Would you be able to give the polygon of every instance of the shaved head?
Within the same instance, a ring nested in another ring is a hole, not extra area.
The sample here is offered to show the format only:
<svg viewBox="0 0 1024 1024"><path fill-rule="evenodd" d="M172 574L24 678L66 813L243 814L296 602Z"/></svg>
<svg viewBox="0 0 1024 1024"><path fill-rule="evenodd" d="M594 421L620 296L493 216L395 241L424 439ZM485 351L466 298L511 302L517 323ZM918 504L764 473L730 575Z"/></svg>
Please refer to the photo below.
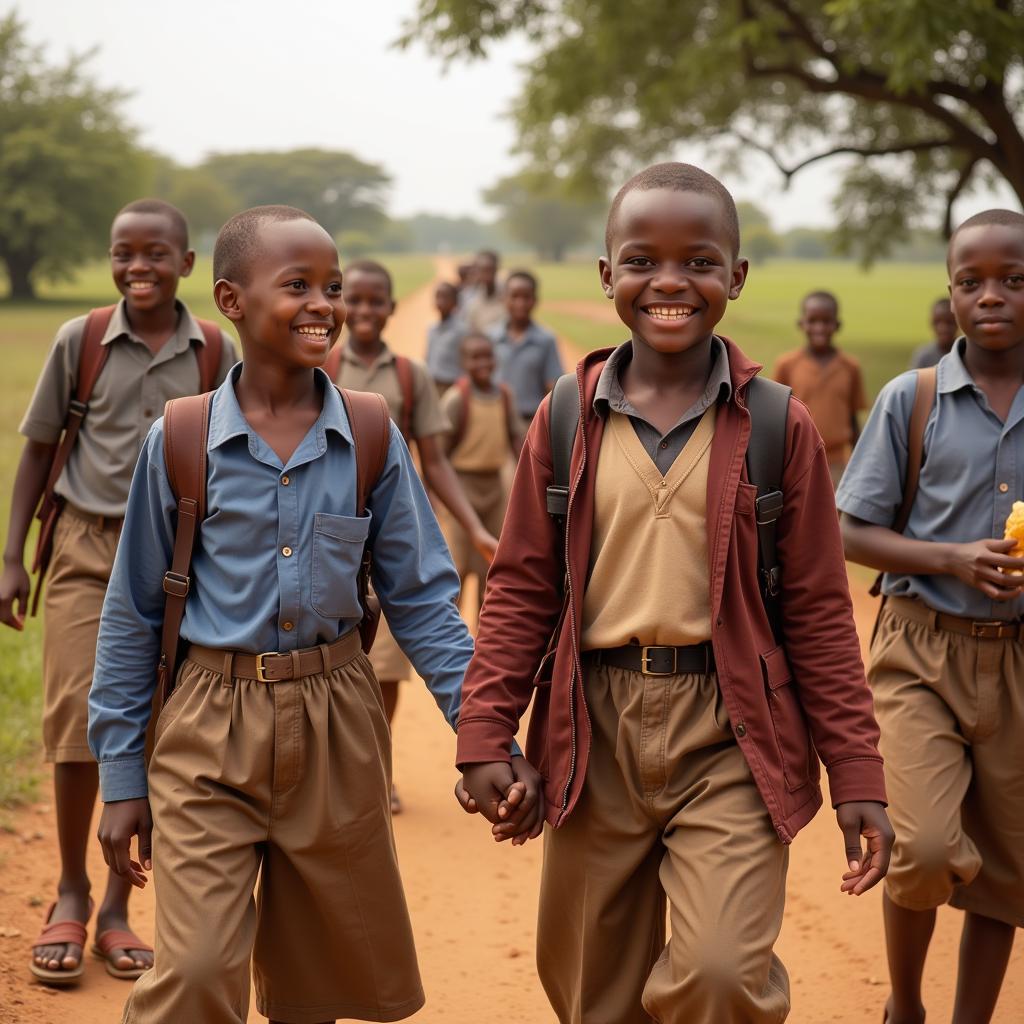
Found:
<svg viewBox="0 0 1024 1024"><path fill-rule="evenodd" d="M254 207L237 214L225 223L218 234L215 244L213 258L213 276L215 282L222 279L242 284L248 284L252 264L261 252L260 234L265 224L299 220L305 220L317 223L313 217L298 208L281 205L268 205Z"/></svg>

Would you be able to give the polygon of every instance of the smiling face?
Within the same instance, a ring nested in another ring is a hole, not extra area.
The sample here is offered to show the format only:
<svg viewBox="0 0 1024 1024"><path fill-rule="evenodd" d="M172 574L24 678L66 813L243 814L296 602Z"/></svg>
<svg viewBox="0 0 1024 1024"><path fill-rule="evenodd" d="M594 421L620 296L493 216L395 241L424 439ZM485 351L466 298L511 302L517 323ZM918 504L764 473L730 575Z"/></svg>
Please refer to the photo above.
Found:
<svg viewBox="0 0 1024 1024"><path fill-rule="evenodd" d="M727 309L727 302L739 296L747 274L747 260L738 258L733 249L720 199L704 193L655 189L631 191L625 195L610 228L608 257L600 260L602 287L614 303L620 319L631 331L634 344L644 344L660 353L680 353L708 340Z"/></svg>
<svg viewBox="0 0 1024 1024"><path fill-rule="evenodd" d="M835 334L841 326L836 305L833 301L822 296L809 296L804 300L798 326L804 333L810 348L815 351L824 351L830 348Z"/></svg>
<svg viewBox="0 0 1024 1024"><path fill-rule="evenodd" d="M495 364L493 345L487 337L476 334L470 334L462 341L461 352L462 365L471 381L482 390L488 389L491 385Z"/></svg>
<svg viewBox="0 0 1024 1024"><path fill-rule="evenodd" d="M1018 228L995 224L968 227L956 233L950 245L949 260L951 303L957 321L970 342L990 351L1002 351L1024 344L1024 232Z"/></svg>
<svg viewBox="0 0 1024 1024"><path fill-rule="evenodd" d="M110 260L113 280L131 312L148 313L160 307L174 304L179 278L190 275L194 262L194 252L187 248L178 228L170 218L160 213L129 212L120 214L114 221L111 230Z"/></svg>
<svg viewBox="0 0 1024 1024"><path fill-rule="evenodd" d="M367 346L375 344L379 341L387 322L395 308L388 280L380 273L354 268L346 274L344 291L345 301L348 311L348 325L352 340L358 345Z"/></svg>
<svg viewBox="0 0 1024 1024"><path fill-rule="evenodd" d="M346 313L342 292L342 279L337 250L329 234L315 222L308 220L287 220L266 223L260 228L259 243L246 269L248 278L244 284L220 279L215 286L215 298L220 309L238 328L247 360L258 350L261 357L293 367L314 367L322 364L340 332Z"/></svg>

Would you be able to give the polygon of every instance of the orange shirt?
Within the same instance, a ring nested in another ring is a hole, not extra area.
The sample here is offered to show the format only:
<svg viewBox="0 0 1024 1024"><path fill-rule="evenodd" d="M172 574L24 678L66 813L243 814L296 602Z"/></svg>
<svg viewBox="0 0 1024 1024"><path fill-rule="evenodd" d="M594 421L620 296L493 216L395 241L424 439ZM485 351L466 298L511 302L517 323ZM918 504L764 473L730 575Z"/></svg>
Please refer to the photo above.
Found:
<svg viewBox="0 0 1024 1024"><path fill-rule="evenodd" d="M791 387L794 395L807 406L825 444L828 462L844 462L849 458L853 437L852 419L855 413L867 407L859 362L837 349L829 360L821 360L803 348L785 354L778 359L773 375L776 380Z"/></svg>

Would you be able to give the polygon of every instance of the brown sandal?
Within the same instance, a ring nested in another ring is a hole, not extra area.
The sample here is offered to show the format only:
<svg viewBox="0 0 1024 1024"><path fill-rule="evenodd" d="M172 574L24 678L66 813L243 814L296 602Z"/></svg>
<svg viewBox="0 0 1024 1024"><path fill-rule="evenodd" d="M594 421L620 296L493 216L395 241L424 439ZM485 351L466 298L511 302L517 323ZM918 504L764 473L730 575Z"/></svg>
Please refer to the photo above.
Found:
<svg viewBox="0 0 1024 1024"><path fill-rule="evenodd" d="M140 977L150 969L149 967L135 967L124 969L117 967L111 959L112 952L117 949L153 952L153 947L145 943L131 931L123 930L109 929L96 935L91 951L93 955L104 961L107 973L116 978L124 980L134 980Z"/></svg>
<svg viewBox="0 0 1024 1024"><path fill-rule="evenodd" d="M84 956L80 959L77 967L70 969L52 969L38 965L34 961L34 950L41 946L60 944L73 944L85 947L87 932L85 923L73 920L50 921L57 904L55 900L49 907L44 926L36 940L32 944L33 956L29 966L33 975L45 983L52 985L74 985L81 977L84 972Z"/></svg>

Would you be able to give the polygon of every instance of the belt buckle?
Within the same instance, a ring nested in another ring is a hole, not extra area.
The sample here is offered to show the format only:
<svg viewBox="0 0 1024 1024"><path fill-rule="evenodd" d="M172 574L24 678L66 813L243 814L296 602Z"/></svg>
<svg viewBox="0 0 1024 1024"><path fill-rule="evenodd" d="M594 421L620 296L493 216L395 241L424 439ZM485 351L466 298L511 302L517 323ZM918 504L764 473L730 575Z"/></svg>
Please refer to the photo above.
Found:
<svg viewBox="0 0 1024 1024"><path fill-rule="evenodd" d="M670 676L676 674L677 654L676 648L667 648L672 650L672 668L668 671L657 671L651 670L649 666L651 658L650 651L657 649L667 649L660 645L651 645L642 647L641 652L641 673L645 675L658 677L663 676Z"/></svg>
<svg viewBox="0 0 1024 1024"><path fill-rule="evenodd" d="M1008 624L1000 620L980 620L971 622L971 635L975 638L992 638L999 639L1002 635L1002 628ZM994 634L986 634L987 629L995 629Z"/></svg>
<svg viewBox="0 0 1024 1024"><path fill-rule="evenodd" d="M266 675L266 669L264 663L265 658L273 656L278 656L278 652L264 652L256 655L256 666L257 680L261 682L272 682L275 680L269 679Z"/></svg>

